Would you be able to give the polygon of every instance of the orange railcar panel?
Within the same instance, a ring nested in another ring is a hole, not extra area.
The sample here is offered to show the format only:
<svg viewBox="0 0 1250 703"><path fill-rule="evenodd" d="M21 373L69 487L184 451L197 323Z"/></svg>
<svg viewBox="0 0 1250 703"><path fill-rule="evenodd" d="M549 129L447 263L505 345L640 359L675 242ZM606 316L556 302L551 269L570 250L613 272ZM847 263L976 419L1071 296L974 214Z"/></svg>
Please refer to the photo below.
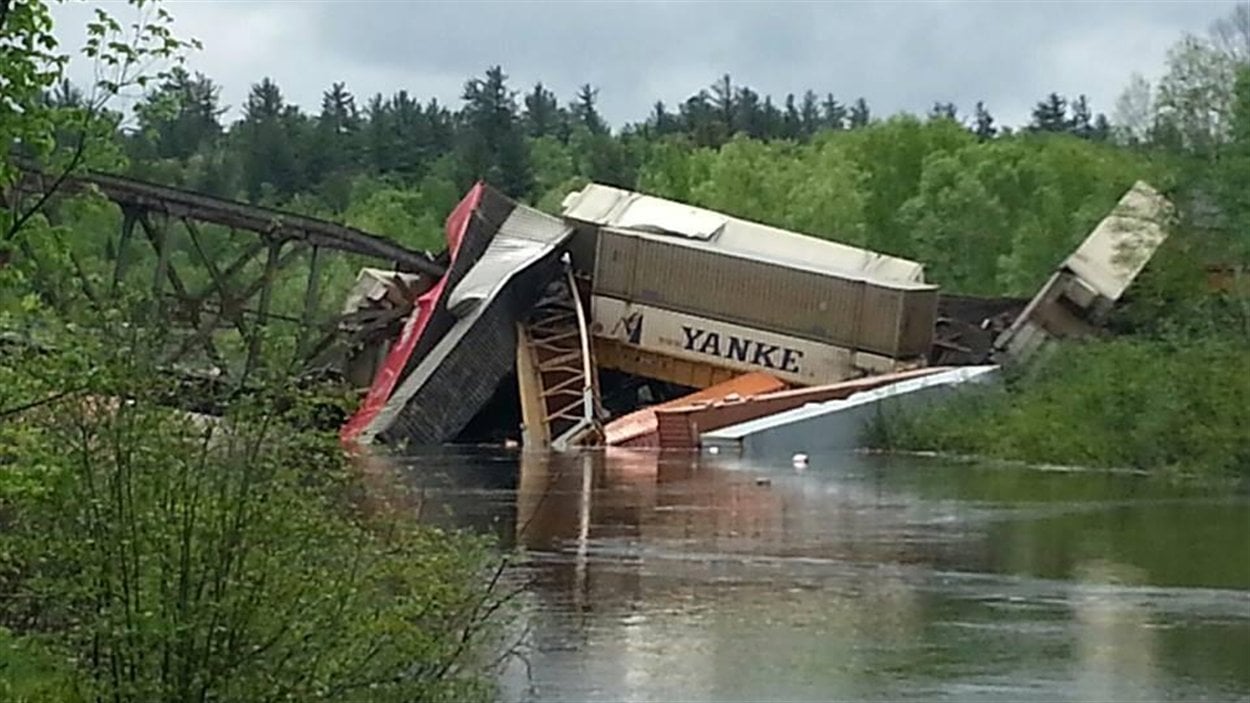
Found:
<svg viewBox="0 0 1250 703"><path fill-rule="evenodd" d="M656 412L661 409L684 407L699 403L707 403L734 398L744 398L782 390L788 387L784 382L766 373L756 372L745 374L671 401L641 409L611 421L604 427L605 441L608 446L647 447L660 446L656 434L658 427Z"/></svg>
<svg viewBox="0 0 1250 703"><path fill-rule="evenodd" d="M843 399L856 393L912 378L948 370L944 367L931 367L869 377L827 385L781 391L734 399L727 399L694 405L689 403L658 408L654 414L657 427L655 434L660 449L694 449L699 447L699 437L702 433L788 410L808 404Z"/></svg>

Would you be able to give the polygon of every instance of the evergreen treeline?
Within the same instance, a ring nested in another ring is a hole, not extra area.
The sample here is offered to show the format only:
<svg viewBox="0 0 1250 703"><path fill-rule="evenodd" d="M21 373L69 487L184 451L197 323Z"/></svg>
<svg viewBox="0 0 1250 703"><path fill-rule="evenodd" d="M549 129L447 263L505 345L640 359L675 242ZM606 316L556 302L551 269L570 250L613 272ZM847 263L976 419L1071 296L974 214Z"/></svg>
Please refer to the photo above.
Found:
<svg viewBox="0 0 1250 703"><path fill-rule="evenodd" d="M344 180L367 175L414 187L427 177L447 179L459 190L482 177L516 198L538 199L554 171L632 188L648 154L643 144L675 140L694 148L718 148L735 139L808 143L820 133L867 128L874 118L864 97L843 104L831 93L788 94L780 105L726 75L673 109L657 101L646 119L614 133L598 111L598 88L584 84L567 104L540 82L522 95L511 87L500 66L466 82L459 108L419 99L403 89L389 96L377 94L360 104L344 83L333 83L323 94L320 112L313 115L286 101L278 85L268 77L253 85L236 123L224 125L219 86L207 76L177 68L135 108L134 126L123 139L136 171L219 195L281 202L311 193L336 211L346 208ZM1029 131L1070 134L1095 141L1106 141L1112 132L1105 114L1094 116L1084 95L1072 101L1053 93L1037 104ZM982 141L1012 132L999 128L983 102L966 121L953 103L938 103L929 111L928 120L962 123ZM82 98L67 84L50 96L54 102L71 103Z"/></svg>
<svg viewBox="0 0 1250 703"><path fill-rule="evenodd" d="M420 246L438 248L441 219L471 182L481 178L517 198L554 210L565 193L590 181L646 190L804 231L924 259L933 265L936 281L976 292L1023 291L1045 272L1051 247L1069 245L1144 168L1141 157L1109 147L1113 133L1105 115L1094 115L1087 99L1051 94L1038 103L1031 126L1017 131L999 127L983 102L965 119L953 103L937 103L925 118L904 115L877 119L863 98L842 102L831 94L788 95L779 104L726 75L673 109L657 101L646 120L613 131L598 110L598 89L584 84L568 102L540 83L522 94L512 88L500 66L467 82L457 108L400 91L359 101L342 82L324 92L320 112L311 115L286 101L278 85L267 77L253 86L237 122L225 125L219 87L207 76L175 70L137 106L131 128L120 136L133 175L228 197L273 204L337 219ZM967 226L973 239L987 244L975 256L986 265L954 260L944 238ZM73 101L73 90L66 87L52 100ZM1076 176L1082 186L1064 189L1059 182ZM992 184L978 178L995 168ZM1040 138L1035 133L1066 137L1068 141ZM1047 215L1039 203L1059 208Z"/></svg>
<svg viewBox="0 0 1250 703"><path fill-rule="evenodd" d="M673 107L657 101L644 120L614 130L599 111L599 88L583 84L570 99L539 83L521 92L498 65L467 81L459 102L453 106L402 91L359 99L341 82L329 86L315 115L289 102L269 77L254 84L234 123L226 124L220 87L207 76L176 69L149 90L116 138L132 175L227 197L268 204L338 220L424 248L440 248L442 219L472 182L482 178L512 196L554 212L566 193L592 181L654 193L808 233L921 260L947 290L983 294L1029 294L1135 180L1144 179L1182 199L1212 204L1229 231L1250 214L1250 204L1229 177L1250 169L1246 107L1236 98L1236 77L1250 62L1250 9L1240 5L1205 37L1185 36L1170 50L1166 73L1154 84L1135 76L1115 105L1113 120L1094 109L1087 97L1050 93L1037 101L1027 126L1001 126L982 101L965 114L952 102L936 102L926 115L875 116L865 98L845 99L812 90L778 100L724 76ZM82 99L71 86L63 85L47 97L54 104L71 106ZM1248 248L1234 243L1210 258L1237 259Z"/></svg>

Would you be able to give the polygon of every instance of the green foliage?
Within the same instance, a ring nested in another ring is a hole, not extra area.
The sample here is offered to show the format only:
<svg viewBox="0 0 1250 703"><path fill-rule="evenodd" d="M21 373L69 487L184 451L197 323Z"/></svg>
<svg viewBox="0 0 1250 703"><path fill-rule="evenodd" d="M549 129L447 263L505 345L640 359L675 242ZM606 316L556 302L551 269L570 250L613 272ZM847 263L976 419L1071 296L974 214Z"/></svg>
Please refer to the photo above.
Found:
<svg viewBox="0 0 1250 703"><path fill-rule="evenodd" d="M68 703L82 699L76 693L71 683L71 678L62 663L50 652L31 639L15 636L5 628L0 627L0 700L16 703Z"/></svg>
<svg viewBox="0 0 1250 703"><path fill-rule="evenodd" d="M95 64L96 80L86 95L67 88L63 75L70 56L62 51L54 34L48 3L38 0L26 0L17 3L3 2L0 18L0 129L3 155L0 159L0 183L7 192L17 185L19 174L14 157L35 163L56 178L102 158L97 152L103 145L106 154L119 120L105 108L113 98L131 87L142 87L166 74L153 71L153 67L180 60L185 52L198 44L177 38L172 31L172 17L152 0L129 0L138 17L126 27L107 11L96 7L93 21L86 25L86 40L80 52ZM0 246L9 244L46 204L46 198L36 197L8 206L0 240Z"/></svg>
<svg viewBox="0 0 1250 703"><path fill-rule="evenodd" d="M461 184L466 186L479 179L493 184L507 194L519 198L528 194L533 186L533 175L530 169L529 152L516 101L516 93L506 86L507 77L498 65L487 70L484 78L471 80L466 83L463 95L466 104L460 118L468 127L458 134L458 160L461 167Z"/></svg>
<svg viewBox="0 0 1250 703"><path fill-rule="evenodd" d="M1024 370L1016 369L1001 389L968 394L933 410L884 418L871 432L874 446L992 457L1042 463L1194 473L1250 475L1245 428L1250 421L1250 288L1213 293L1207 282L1208 233L1182 221L1108 319L1108 338L1060 344Z"/></svg>
<svg viewBox="0 0 1250 703"><path fill-rule="evenodd" d="M33 351L27 345L7 354L0 400L0 516L5 525L0 542L0 623L19 638L0 662L27 672L65 661L64 680L80 698L128 701L241 700L469 700L489 694L480 676L501 600L494 592L486 543L416 525L410 517L378 501L344 461L334 437L304 430L306 408L298 404L278 413L265 397L235 406L220 422L192 417L159 406L164 389L135 334L113 334L108 345L81 331L70 351ZM29 675L13 677L18 685L29 686Z"/></svg>
<svg viewBox="0 0 1250 703"><path fill-rule="evenodd" d="M455 188L450 182L427 176L420 189L401 189L367 181L359 181L355 186L350 204L344 214L345 223L372 233L389 237L410 247L429 250L437 250L445 246L442 223L444 215L451 210L458 198Z"/></svg>
<svg viewBox="0 0 1250 703"><path fill-rule="evenodd" d="M1029 295L1138 178L1167 187L1168 169L1138 153L1065 135L1022 135L983 141L948 119L926 122L900 116L853 131L826 132L805 145L738 138L717 150L688 148L681 140L666 140L653 147L640 173L640 186L646 191L724 211L753 220L925 261L929 278L951 292Z"/></svg>
<svg viewBox="0 0 1250 703"><path fill-rule="evenodd" d="M931 412L893 418L873 438L881 446L1081 466L1237 474L1250 478L1250 458L1245 441L1245 428L1250 424L1250 346L1244 339L1190 338L1166 340L1134 338L1061 346L1026 378L1012 379L1006 390L970 394Z"/></svg>

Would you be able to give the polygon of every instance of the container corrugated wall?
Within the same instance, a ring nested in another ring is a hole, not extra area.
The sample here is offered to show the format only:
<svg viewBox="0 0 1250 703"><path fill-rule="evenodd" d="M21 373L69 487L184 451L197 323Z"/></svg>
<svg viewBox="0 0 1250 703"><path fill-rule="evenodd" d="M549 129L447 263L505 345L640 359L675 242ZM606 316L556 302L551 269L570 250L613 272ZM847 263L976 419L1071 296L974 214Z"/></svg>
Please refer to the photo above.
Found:
<svg viewBox="0 0 1250 703"><path fill-rule="evenodd" d="M596 293L841 346L899 357L923 355L929 350L936 311L937 290L933 286L900 287L798 269L685 245L681 242L652 239L606 229L600 231L594 288Z"/></svg>
<svg viewBox="0 0 1250 703"><path fill-rule="evenodd" d="M598 234L595 228L583 224L574 227L574 233L568 242L567 247L575 272L580 274L593 275L595 268L595 262Z"/></svg>
<svg viewBox="0 0 1250 703"><path fill-rule="evenodd" d="M598 252L595 260L594 291L627 299L634 297L633 288L633 278L637 260L638 238L616 235L602 230L597 241Z"/></svg>
<svg viewBox="0 0 1250 703"><path fill-rule="evenodd" d="M899 348L907 351L908 354L927 354L932 343L937 316L939 293L937 289L919 291L910 291L906 297L901 324Z"/></svg>

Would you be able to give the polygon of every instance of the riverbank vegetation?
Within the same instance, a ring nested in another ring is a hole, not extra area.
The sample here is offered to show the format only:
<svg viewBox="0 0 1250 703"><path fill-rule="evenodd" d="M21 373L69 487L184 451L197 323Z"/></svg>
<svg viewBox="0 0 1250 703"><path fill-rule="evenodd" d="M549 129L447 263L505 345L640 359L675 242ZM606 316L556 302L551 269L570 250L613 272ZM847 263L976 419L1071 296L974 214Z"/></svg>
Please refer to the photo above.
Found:
<svg viewBox="0 0 1250 703"><path fill-rule="evenodd" d="M1180 475L1250 479L1250 456L1247 452L1250 422L1250 277L1245 273L1240 228L1221 236L1185 228L1182 222L1109 319L1107 333L1100 339L1062 342L1027 368L1010 370L999 387L962 394L940 406L911 413L886 415L870 429L870 443L881 449L930 451L1070 466L1138 470ZM1204 264L1212 252L1220 252L1236 263L1233 270L1216 276Z"/></svg>
<svg viewBox="0 0 1250 703"><path fill-rule="evenodd" d="M145 360L153 358L136 327L118 325L105 338L90 330L68 330L46 349L6 348L0 383L0 682L4 700L90 701L283 700L386 701L487 699L491 690L484 673L498 630L494 615L505 601L492 579L500 559L479 539L417 525L410 510L392 510L401 487L386 486L387 504L346 461L333 434L308 430L313 404L271 401L263 390L233 404L224 418L194 416L166 407L173 380Z"/></svg>
<svg viewBox="0 0 1250 703"><path fill-rule="evenodd" d="M499 592L502 557L484 540L417 524L402 487L358 470L320 420L333 397L314 386L282 384L282 358L264 359L241 386L220 388L223 416L209 419L170 406L183 393L179 375L161 363L169 341L146 281L108 280L93 266L115 254L101 251L102 206L91 196L51 200L22 189L20 164L36 163L53 179L86 167L121 168L124 163L112 98L161 78L150 67L175 64L195 45L174 36L171 17L153 2L134 0L135 24L100 10L89 28L84 54L96 62L99 82L81 93L60 82L67 57L57 44L47 6L41 2L0 3L0 133L6 141L0 165L0 391L0 700L48 702L237 700L430 701L488 700L505 596Z"/></svg>
<svg viewBox="0 0 1250 703"><path fill-rule="evenodd" d="M1250 457L1246 440L1250 417L1250 345L1220 336L1189 338L1157 339L1134 337L1091 343L1062 345L1024 377L1008 378L1003 389L967 393L935 410L888 418L872 432L874 444L882 448L935 451L957 455L972 455L1065 466L1162 471L1178 475L1250 477Z"/></svg>

